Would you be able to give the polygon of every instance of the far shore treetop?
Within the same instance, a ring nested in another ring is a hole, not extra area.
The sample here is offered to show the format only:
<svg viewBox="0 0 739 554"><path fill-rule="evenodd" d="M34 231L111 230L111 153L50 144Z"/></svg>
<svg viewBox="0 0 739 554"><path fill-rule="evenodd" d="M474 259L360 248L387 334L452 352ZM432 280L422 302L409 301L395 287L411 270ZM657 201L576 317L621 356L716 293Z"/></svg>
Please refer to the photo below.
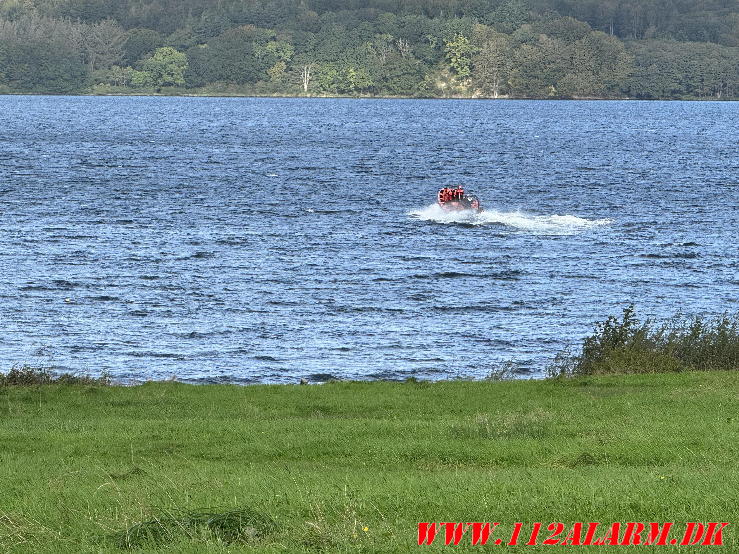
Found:
<svg viewBox="0 0 739 554"><path fill-rule="evenodd" d="M713 0L698 3L681 0L589 0L585 1L525 0L413 0L396 3L383 1L275 0L265 2L193 0L6 0L0 4L0 93L109 94L163 93L167 94L541 98L732 99L739 98L739 9L730 3Z"/></svg>

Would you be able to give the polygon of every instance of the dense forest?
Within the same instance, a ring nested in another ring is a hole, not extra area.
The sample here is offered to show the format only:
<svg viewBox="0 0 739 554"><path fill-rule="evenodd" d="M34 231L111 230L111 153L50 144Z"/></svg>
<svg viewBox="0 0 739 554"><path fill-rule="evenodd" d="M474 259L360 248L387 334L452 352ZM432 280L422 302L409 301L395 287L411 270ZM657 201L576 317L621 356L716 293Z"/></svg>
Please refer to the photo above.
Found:
<svg viewBox="0 0 739 554"><path fill-rule="evenodd" d="M0 92L86 93L115 94L155 92L169 94L342 95L445 97L722 99L739 98L739 0L0 0Z"/></svg>

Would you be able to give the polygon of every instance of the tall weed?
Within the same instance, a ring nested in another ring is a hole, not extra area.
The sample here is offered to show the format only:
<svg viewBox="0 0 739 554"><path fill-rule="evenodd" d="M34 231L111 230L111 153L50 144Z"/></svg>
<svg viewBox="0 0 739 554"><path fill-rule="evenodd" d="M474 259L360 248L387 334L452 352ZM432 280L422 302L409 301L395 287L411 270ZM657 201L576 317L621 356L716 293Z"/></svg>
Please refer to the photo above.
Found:
<svg viewBox="0 0 739 554"><path fill-rule="evenodd" d="M562 353L558 356L547 372L550 377L571 376L582 376L615 373L650 373L688 371L739 370L739 315L724 314L714 318L709 318L676 316L666 323L658 324L649 320L642 322L638 319L633 305L624 309L621 318L610 316L605 321L596 323L593 334L585 338L579 354Z"/></svg>

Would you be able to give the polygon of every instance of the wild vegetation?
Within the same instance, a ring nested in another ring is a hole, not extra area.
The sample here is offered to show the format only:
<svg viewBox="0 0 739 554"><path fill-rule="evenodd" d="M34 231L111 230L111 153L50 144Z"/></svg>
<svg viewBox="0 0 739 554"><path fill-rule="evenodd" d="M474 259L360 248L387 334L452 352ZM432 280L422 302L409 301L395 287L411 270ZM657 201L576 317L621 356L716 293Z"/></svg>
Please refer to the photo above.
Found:
<svg viewBox="0 0 739 554"><path fill-rule="evenodd" d="M83 375L78 375L67 373L54 373L51 369L27 365L13 366L7 373L0 373L0 387L43 385L87 385L106 386L111 385L111 380L106 374L98 377Z"/></svg>
<svg viewBox="0 0 739 554"><path fill-rule="evenodd" d="M562 354L549 370L551 376L583 376L612 373L651 373L684 371L739 370L739 315L731 316L727 314L711 319L698 317L688 318L677 316L667 323L660 324L650 321L640 322L631 306L624 309L621 319L611 316L603 322L596 324L594 333L583 341L581 352L575 355Z"/></svg>
<svg viewBox="0 0 739 554"><path fill-rule="evenodd" d="M396 3L387 0L4 0L0 5L0 92L93 93L238 94L461 97L600 98L739 98L739 7L735 0L708 0L698 3L685 0L411 0Z"/></svg>

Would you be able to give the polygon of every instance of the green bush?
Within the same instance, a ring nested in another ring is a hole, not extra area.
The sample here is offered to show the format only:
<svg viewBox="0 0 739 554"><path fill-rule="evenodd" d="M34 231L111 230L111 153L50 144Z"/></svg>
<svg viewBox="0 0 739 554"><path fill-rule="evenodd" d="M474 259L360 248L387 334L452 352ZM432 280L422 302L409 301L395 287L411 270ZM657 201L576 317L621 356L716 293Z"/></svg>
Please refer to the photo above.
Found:
<svg viewBox="0 0 739 554"><path fill-rule="evenodd" d="M615 373L651 373L684 371L739 370L739 317L726 314L710 319L695 317L687 319L678 315L667 323L657 325L651 321L641 323L636 316L633 305L623 309L622 318L610 316L603 322L596 323L593 335L584 339L581 352L575 355L564 353L558 357L548 371L549 377L568 376L580 376Z"/></svg>
<svg viewBox="0 0 739 554"><path fill-rule="evenodd" d="M7 374L0 373L0 387L11 386L27 386L56 384L61 385L96 385L107 386L111 384L110 377L106 374L96 377L66 373L56 375L48 368L30 366L25 364L18 366L13 366Z"/></svg>

